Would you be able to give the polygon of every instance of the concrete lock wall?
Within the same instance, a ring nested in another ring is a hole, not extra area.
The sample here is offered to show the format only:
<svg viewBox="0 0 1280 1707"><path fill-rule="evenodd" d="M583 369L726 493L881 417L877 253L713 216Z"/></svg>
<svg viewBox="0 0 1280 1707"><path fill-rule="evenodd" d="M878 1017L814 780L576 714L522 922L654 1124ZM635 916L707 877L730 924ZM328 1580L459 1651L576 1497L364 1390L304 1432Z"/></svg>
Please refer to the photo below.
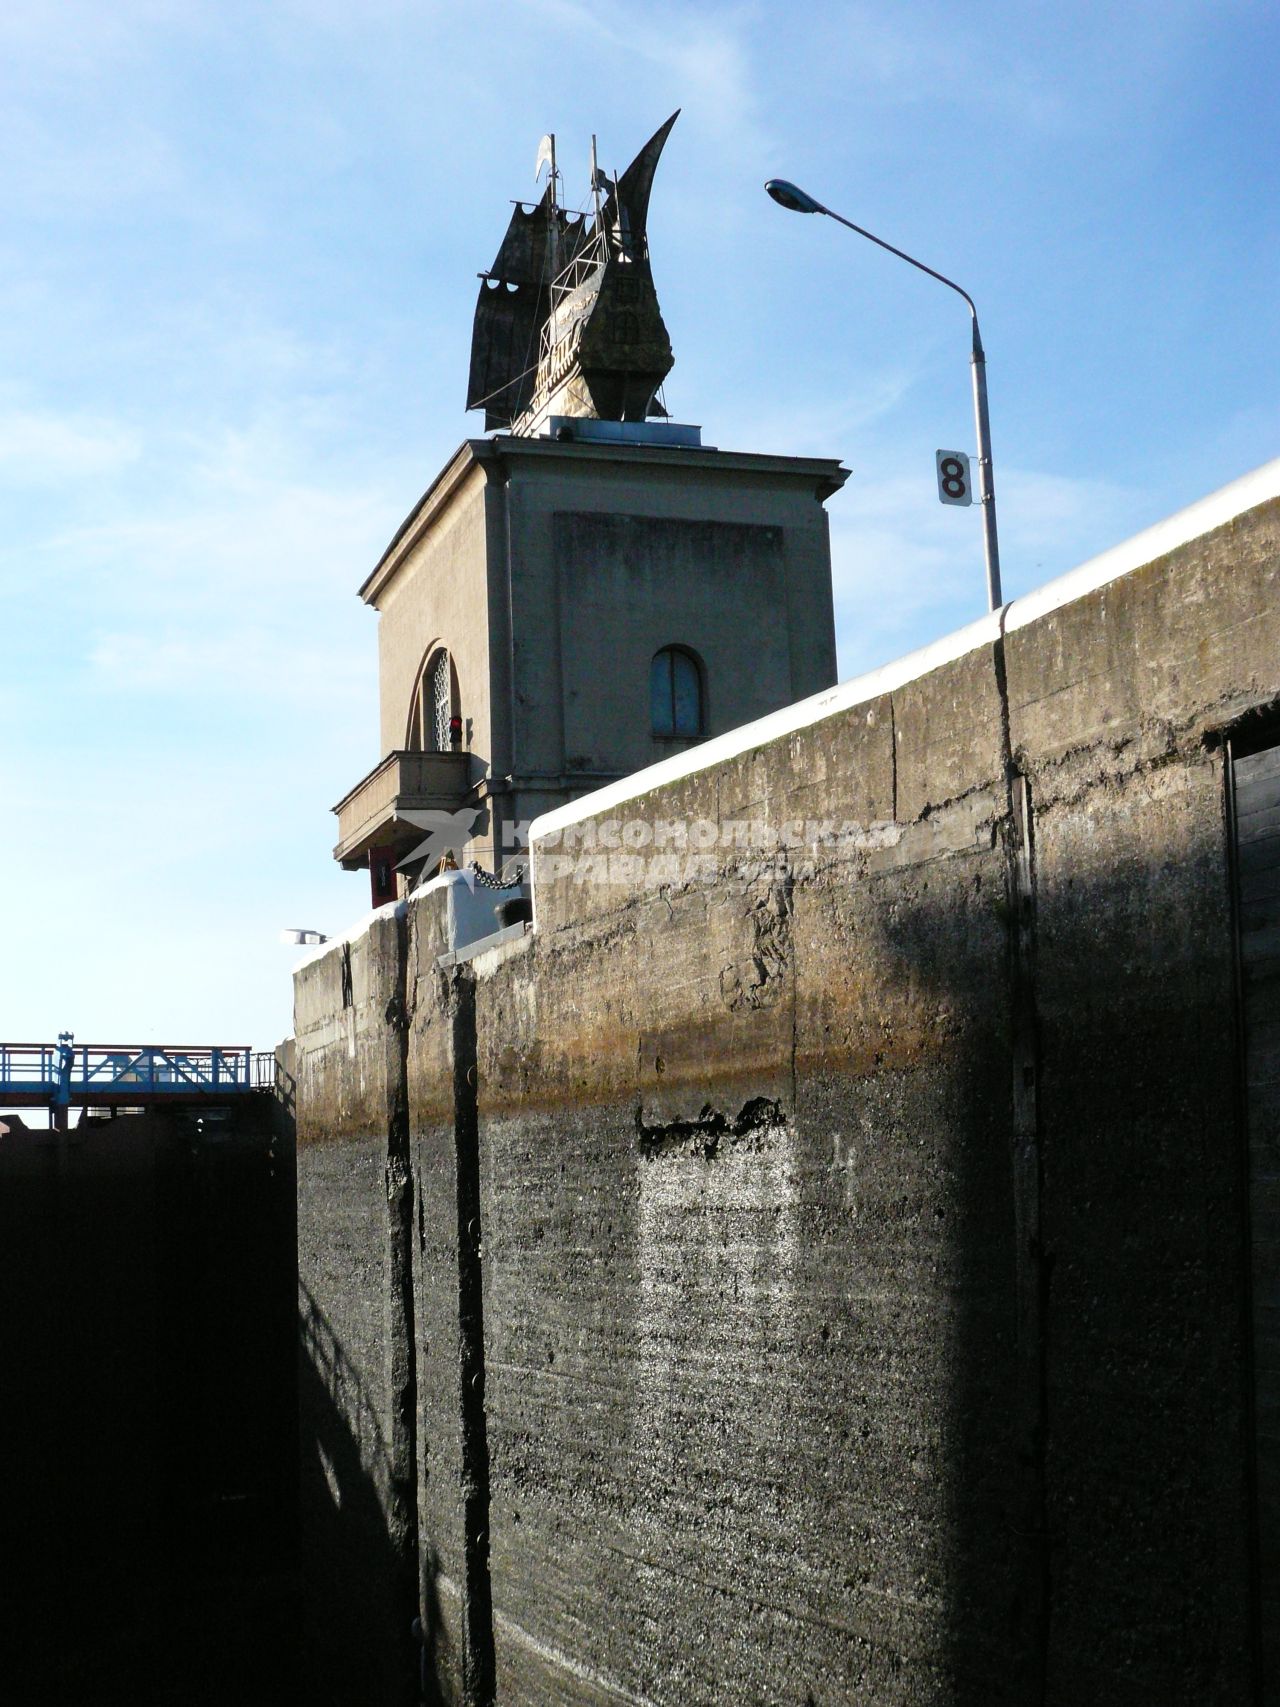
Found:
<svg viewBox="0 0 1280 1707"><path fill-rule="evenodd" d="M507 1702L1240 1702L1258 1685L1254 1503L1249 1230L1267 1183L1249 1180L1241 1135L1236 963L1223 742L1280 699L1279 509L1273 483L1173 546L1037 593L944 646L549 816L534 833L535 932L444 968L438 901L389 910L351 943L321 953L298 976L300 1237L305 1284L351 1364L373 1413L387 1466L356 1454L371 1491L358 1522L342 1489L313 1476L312 1545L336 1596L402 1615L411 1552L435 1699ZM390 1701L415 1699L396 1631L379 1638L374 1615L333 1643L362 1643ZM698 826L680 861L657 865L657 825Z"/></svg>
<svg viewBox="0 0 1280 1707"><path fill-rule="evenodd" d="M416 1425L411 1294L411 1209L403 1059L404 921L393 906L376 914L363 933L311 958L295 975L298 1183L302 1560L306 1672L314 1700L334 1703L397 1701L413 1662L410 1627L417 1608Z"/></svg>

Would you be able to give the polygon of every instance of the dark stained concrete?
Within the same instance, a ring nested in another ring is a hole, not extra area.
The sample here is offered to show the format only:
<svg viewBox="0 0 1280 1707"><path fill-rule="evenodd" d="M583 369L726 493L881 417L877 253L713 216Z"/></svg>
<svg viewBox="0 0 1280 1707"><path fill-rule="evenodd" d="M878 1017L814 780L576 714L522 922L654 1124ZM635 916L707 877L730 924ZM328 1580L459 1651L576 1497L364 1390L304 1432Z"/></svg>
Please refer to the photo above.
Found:
<svg viewBox="0 0 1280 1707"><path fill-rule="evenodd" d="M364 1528L329 1486L314 1569L402 1613L407 1554L394 1488L416 1486L416 1549L439 1699L506 1702L1196 1704L1257 1699L1252 1432L1247 1175L1243 1163L1223 734L1280 699L1279 515L1274 503L887 694L686 778L610 816L774 824L815 819L861 826L845 839L720 848L715 882L618 885L558 870L535 849L538 932L446 971L431 903L414 904L315 959L297 980L303 1277L351 1366L344 1415L370 1414L357 1457L368 1495ZM387 1664L383 1699L412 1699L412 1678L370 1624L333 1632L334 1648ZM416 1347L412 1426L403 1369L407 1343ZM404 1191L414 1196L405 1289Z"/></svg>
<svg viewBox="0 0 1280 1707"><path fill-rule="evenodd" d="M0 1696L13 1707L59 1707L91 1701L154 1707L291 1702L298 1684L293 1270L295 1185L289 1124L269 1098L254 1096L220 1111L128 1115L57 1134L34 1130L0 1135L0 1454L6 1488L0 1507Z"/></svg>

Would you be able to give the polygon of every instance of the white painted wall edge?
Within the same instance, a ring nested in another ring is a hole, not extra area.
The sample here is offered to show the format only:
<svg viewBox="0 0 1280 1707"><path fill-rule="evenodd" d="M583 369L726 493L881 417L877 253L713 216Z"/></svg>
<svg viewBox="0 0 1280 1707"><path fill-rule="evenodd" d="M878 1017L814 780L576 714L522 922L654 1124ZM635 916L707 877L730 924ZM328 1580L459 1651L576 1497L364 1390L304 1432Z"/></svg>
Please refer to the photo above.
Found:
<svg viewBox="0 0 1280 1707"><path fill-rule="evenodd" d="M396 916L407 904L405 900L397 900L386 904L367 913L342 932L329 937L322 943L315 945L294 963L291 970L294 975L312 963L321 959L335 948L345 944L353 943L365 934L376 920Z"/></svg>
<svg viewBox="0 0 1280 1707"><path fill-rule="evenodd" d="M1014 631L1208 533L1280 494L1280 457L1268 463L1004 607L894 661L698 745L536 818L529 827L530 844L583 820L601 816L648 793L726 761L900 687L996 639L1001 630Z"/></svg>
<svg viewBox="0 0 1280 1707"><path fill-rule="evenodd" d="M407 897L388 903L365 914L343 931L328 938L322 943L311 948L293 964L292 973L297 973L338 946L354 942L363 936L378 919L396 917L410 902L458 884L472 885L468 872L455 870L440 873L434 878L417 886ZM501 897L495 893L494 908Z"/></svg>
<svg viewBox="0 0 1280 1707"><path fill-rule="evenodd" d="M1014 631L1220 527L1280 494L1280 458L1275 459L1057 578L1010 603L1005 610L1005 631Z"/></svg>
<svg viewBox="0 0 1280 1707"><path fill-rule="evenodd" d="M531 842L588 817L598 817L618 806L666 785L709 768L890 691L992 640L999 634L999 613L990 613L963 628L897 660L713 738L533 819L529 834Z"/></svg>

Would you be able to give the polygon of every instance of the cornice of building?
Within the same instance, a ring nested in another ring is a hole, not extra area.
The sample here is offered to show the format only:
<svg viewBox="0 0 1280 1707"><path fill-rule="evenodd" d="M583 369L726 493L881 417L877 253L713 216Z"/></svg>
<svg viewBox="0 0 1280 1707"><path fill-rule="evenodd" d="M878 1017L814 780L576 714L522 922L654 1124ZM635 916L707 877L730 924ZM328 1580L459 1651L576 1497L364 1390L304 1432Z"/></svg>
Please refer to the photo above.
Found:
<svg viewBox="0 0 1280 1707"><path fill-rule="evenodd" d="M709 447L681 447L573 441L495 435L463 442L405 518L376 565L359 589L359 596L374 608L408 557L478 466L499 482L509 479L512 465L547 462L654 467L717 472L739 477L776 478L812 483L821 503L841 489L852 472L835 459L727 451Z"/></svg>
<svg viewBox="0 0 1280 1707"><path fill-rule="evenodd" d="M497 435L484 442L494 457L506 461L583 463L596 466L608 464L722 471L727 474L785 477L792 480L816 482L820 498L824 500L843 487L851 472L835 458L817 458L734 451L705 446L673 446Z"/></svg>
<svg viewBox="0 0 1280 1707"><path fill-rule="evenodd" d="M475 465L489 460L484 456L489 440L465 440L404 519L373 570L359 588L359 595L365 603L375 606L409 554L429 529L435 519L448 505Z"/></svg>

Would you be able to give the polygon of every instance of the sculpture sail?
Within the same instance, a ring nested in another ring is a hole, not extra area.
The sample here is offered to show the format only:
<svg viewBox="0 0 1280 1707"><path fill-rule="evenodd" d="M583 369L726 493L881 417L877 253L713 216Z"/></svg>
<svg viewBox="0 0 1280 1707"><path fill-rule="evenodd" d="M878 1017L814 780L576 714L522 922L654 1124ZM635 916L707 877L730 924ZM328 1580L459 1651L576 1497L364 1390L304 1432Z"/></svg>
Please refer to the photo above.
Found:
<svg viewBox="0 0 1280 1707"><path fill-rule="evenodd" d="M654 171L677 112L657 131L628 168L599 198L595 216L572 215L557 205L554 165L542 200L533 208L517 204L492 269L482 276L475 317L467 408L484 408L486 427L530 434L551 414L640 421L656 411L654 397L674 360L652 279L647 245L647 213Z"/></svg>
<svg viewBox="0 0 1280 1707"><path fill-rule="evenodd" d="M556 230L558 258L573 258L585 238L586 222L582 216L571 216L553 205L553 184L549 184L539 204L531 210L517 203L506 234L490 271L482 276L475 314L467 408L485 408L486 428L507 427L527 409L533 391L541 331L550 311L552 278L551 231Z"/></svg>

